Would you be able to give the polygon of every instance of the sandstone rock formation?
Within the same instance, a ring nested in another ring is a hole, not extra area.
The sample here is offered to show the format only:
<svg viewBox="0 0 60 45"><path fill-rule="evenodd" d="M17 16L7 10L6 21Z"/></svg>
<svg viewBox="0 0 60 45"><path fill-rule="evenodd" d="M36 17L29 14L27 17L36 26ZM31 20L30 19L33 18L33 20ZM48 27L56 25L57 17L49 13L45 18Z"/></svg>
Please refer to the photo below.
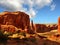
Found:
<svg viewBox="0 0 60 45"><path fill-rule="evenodd" d="M38 33L42 33L48 31L48 27L47 29L46 25L42 24L36 24L36 30Z"/></svg>
<svg viewBox="0 0 60 45"><path fill-rule="evenodd" d="M49 31L57 29L57 24L53 24L52 26L50 25L47 26L46 24L35 24L36 30L38 33L49 32Z"/></svg>
<svg viewBox="0 0 60 45"><path fill-rule="evenodd" d="M9 32L14 33L18 30L17 29L15 26L11 25L1 25L1 31L2 29L5 33L6 31Z"/></svg>
<svg viewBox="0 0 60 45"><path fill-rule="evenodd" d="M58 33L60 33L60 16L58 19Z"/></svg>
<svg viewBox="0 0 60 45"><path fill-rule="evenodd" d="M21 28L23 31L25 29L25 25L28 29L30 25L30 20L28 15L23 12L18 12L20 11L14 12L10 12L4 11L6 12L0 13L0 24L5 25L13 25L17 27L17 28Z"/></svg>

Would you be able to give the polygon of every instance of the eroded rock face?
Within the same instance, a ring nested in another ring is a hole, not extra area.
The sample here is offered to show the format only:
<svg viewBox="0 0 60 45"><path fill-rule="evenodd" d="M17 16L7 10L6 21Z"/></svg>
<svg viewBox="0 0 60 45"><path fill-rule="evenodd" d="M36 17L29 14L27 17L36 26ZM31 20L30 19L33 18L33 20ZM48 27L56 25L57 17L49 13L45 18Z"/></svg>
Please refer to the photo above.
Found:
<svg viewBox="0 0 60 45"><path fill-rule="evenodd" d="M58 19L58 33L60 33L60 16Z"/></svg>
<svg viewBox="0 0 60 45"><path fill-rule="evenodd" d="M48 27L47 29L46 25L42 24L36 24L36 30L38 33L42 33L48 31Z"/></svg>
<svg viewBox="0 0 60 45"><path fill-rule="evenodd" d="M36 28L36 31L39 33L48 32L52 30L56 30L57 28L57 24L53 24L52 26L50 25L46 26L46 24L35 24Z"/></svg>
<svg viewBox="0 0 60 45"><path fill-rule="evenodd" d="M20 11L16 12L4 12L0 14L0 24L4 24L5 26L5 24L9 25L13 25L17 27L18 28L24 29L26 25L28 29L30 25L30 20L28 15L23 12L18 12Z"/></svg>

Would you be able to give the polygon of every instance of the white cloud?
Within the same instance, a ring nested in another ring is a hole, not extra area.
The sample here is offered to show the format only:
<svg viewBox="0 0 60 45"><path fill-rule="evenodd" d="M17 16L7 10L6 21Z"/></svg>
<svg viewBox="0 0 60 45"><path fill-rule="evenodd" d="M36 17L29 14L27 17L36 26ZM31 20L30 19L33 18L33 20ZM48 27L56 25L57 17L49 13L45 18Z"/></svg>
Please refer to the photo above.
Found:
<svg viewBox="0 0 60 45"><path fill-rule="evenodd" d="M0 0L0 8L3 8L7 11L21 11L25 12L31 16L29 17L31 17L35 16L38 10L36 9L40 9L44 7L45 6L50 6L53 1L54 0ZM53 10L54 6L54 5L51 6ZM24 7L25 4L27 7Z"/></svg>
<svg viewBox="0 0 60 45"><path fill-rule="evenodd" d="M36 2L35 2L38 7L38 8L42 8L42 7L50 5L52 2L52 0L36 0Z"/></svg>
<svg viewBox="0 0 60 45"><path fill-rule="evenodd" d="M30 17L34 17L36 14L35 10L34 10L31 8L28 13L30 16Z"/></svg>
<svg viewBox="0 0 60 45"><path fill-rule="evenodd" d="M51 7L51 11L53 11L55 9L56 5L54 4L52 4Z"/></svg>

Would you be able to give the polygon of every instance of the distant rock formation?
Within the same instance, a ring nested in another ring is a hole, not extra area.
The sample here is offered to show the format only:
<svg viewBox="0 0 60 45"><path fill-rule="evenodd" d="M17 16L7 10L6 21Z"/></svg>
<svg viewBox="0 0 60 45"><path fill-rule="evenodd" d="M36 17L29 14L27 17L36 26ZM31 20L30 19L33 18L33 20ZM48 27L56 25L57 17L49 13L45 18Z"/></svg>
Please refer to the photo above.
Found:
<svg viewBox="0 0 60 45"><path fill-rule="evenodd" d="M49 31L57 29L57 24L53 24L52 26L50 25L47 26L46 24L35 24L36 30L36 32L41 33L45 32L49 32Z"/></svg>
<svg viewBox="0 0 60 45"><path fill-rule="evenodd" d="M5 25L13 25L17 27L18 28L22 28L20 29L24 30L26 26L28 29L30 25L30 20L29 15L26 14L26 13L18 11L16 12L9 12L5 11L5 12L0 13L0 24Z"/></svg>
<svg viewBox="0 0 60 45"><path fill-rule="evenodd" d="M60 33L60 16L58 19L58 33Z"/></svg>
<svg viewBox="0 0 60 45"><path fill-rule="evenodd" d="M36 30L38 33L42 33L48 31L48 27L47 29L46 25L42 24L36 24Z"/></svg>

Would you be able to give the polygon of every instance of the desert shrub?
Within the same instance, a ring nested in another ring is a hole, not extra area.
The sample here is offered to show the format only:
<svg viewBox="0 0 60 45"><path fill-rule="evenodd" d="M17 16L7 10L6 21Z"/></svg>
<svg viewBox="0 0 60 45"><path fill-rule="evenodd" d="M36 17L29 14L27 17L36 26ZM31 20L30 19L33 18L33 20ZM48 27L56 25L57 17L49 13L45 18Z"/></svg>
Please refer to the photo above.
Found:
<svg viewBox="0 0 60 45"><path fill-rule="evenodd" d="M3 43L7 41L8 37L6 34L5 36L1 30L0 32L0 43Z"/></svg>

